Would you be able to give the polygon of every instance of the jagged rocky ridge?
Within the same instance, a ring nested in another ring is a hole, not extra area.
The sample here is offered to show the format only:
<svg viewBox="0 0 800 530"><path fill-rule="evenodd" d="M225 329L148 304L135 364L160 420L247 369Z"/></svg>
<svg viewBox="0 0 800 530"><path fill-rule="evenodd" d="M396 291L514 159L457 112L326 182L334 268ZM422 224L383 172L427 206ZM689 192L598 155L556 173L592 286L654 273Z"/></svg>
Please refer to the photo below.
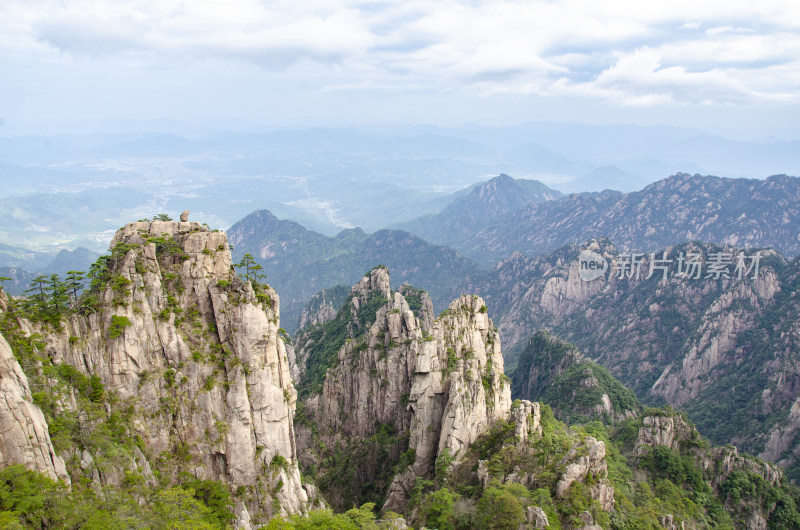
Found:
<svg viewBox="0 0 800 530"><path fill-rule="evenodd" d="M331 457L331 449L345 453L360 453L364 461L352 463L360 468L347 487L336 481L338 469L327 465L319 470L326 498L335 505L341 506L360 498L368 483L379 496L385 496L387 509L403 511L417 477L432 476L436 459L445 453L457 458L494 421L507 415L510 405L510 382L503 374L503 361L498 337L481 299L471 296L458 297L438 319L433 320L431 303L427 294L405 287L392 293L387 269L378 266L351 289L350 297L321 340L343 333L346 337L335 358L322 359L316 355L315 343L309 333L301 334L295 345L299 362L310 363L328 362L322 385L309 388L304 406L304 417L298 428L298 446L308 466ZM381 434L391 438L383 447L371 442ZM394 467L402 458L407 467L394 477ZM415 312L406 297L411 297Z"/></svg>
<svg viewBox="0 0 800 530"><path fill-rule="evenodd" d="M800 270L797 259L790 262L772 250L763 250L758 277L731 278L682 278L677 275L677 262L672 262L666 282L657 274L647 280L650 258L646 253L642 262L643 275L621 278L611 272L593 281L582 281L577 257L582 249L590 249L605 257L612 271L621 254L608 239L599 239L580 246L570 245L548 256L528 258L518 253L501 263L492 273L470 279L463 289L482 295L495 315L508 352L514 354L506 362L513 366L527 338L538 329L546 329L575 345L590 358L605 366L647 404L669 404L684 409L715 443L733 443L768 460L781 463L795 479L800 425L791 411L799 397L795 356L798 348ZM650 249L660 258L665 250L674 261L680 253L701 253L705 262L715 252L737 253L743 249L705 244L688 243L662 249Z"/></svg>
<svg viewBox="0 0 800 530"><path fill-rule="evenodd" d="M111 250L93 288L95 299L79 312L68 315L57 327L7 313L5 330L18 338L39 337L38 351L43 361L45 383L49 367L70 367L86 378L96 378L112 399L107 406L108 415L127 409L127 430L141 442L114 461L98 449L92 454L91 444L67 448L61 456L75 464L68 466L73 478L87 476L102 483L121 483L129 470L143 474L147 482L172 482L185 475L224 482L238 496L240 517L264 520L277 513L305 512L315 501L314 487L301 485L292 423L296 397L283 340L279 337L279 300L274 290L238 279L233 269L226 234L189 222L132 222L117 232L111 243ZM76 400L68 394L53 406L56 416L78 413ZM157 478L149 469L160 469Z"/></svg>
<svg viewBox="0 0 800 530"><path fill-rule="evenodd" d="M460 241L449 241L453 248L481 263L495 263L518 251L530 256L553 251L566 244L583 242L590 238L609 237L621 249L632 251L655 249L694 240L740 247L771 247L788 256L798 256L800 248L797 232L800 220L800 178L777 174L766 179L735 179L679 173L654 183L639 191L625 194L607 190L602 192L573 194L558 200L534 203L497 219L488 227L478 232L464 234Z"/></svg>

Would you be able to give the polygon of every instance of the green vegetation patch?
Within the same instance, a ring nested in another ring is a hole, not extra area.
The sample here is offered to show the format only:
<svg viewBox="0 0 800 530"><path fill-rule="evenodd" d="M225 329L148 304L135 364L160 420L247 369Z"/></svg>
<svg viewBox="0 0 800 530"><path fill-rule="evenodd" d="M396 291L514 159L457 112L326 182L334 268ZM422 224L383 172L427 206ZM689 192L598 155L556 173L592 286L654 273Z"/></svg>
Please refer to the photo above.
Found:
<svg viewBox="0 0 800 530"><path fill-rule="evenodd" d="M355 340L363 336L369 328L375 321L377 311L389 301L376 291L370 291L361 303L357 311L351 301L347 301L333 320L312 327L303 333L302 338L308 353L305 376L298 386L298 394L301 399L313 394L320 393L328 370L337 365L339 352L347 340Z"/></svg>

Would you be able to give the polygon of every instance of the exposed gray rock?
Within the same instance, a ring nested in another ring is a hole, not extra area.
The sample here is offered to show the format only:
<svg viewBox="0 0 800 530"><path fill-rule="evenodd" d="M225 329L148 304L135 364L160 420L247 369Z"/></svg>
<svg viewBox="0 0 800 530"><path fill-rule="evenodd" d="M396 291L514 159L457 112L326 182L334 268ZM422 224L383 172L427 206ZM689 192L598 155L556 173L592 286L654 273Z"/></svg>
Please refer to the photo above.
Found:
<svg viewBox="0 0 800 530"><path fill-rule="evenodd" d="M519 406L511 408L511 418L515 425L515 436L521 446L526 444L531 436L535 434L541 436L542 432L541 422L541 414L540 409L542 405L538 402L532 402L525 400L520 400Z"/></svg>
<svg viewBox="0 0 800 530"><path fill-rule="evenodd" d="M194 222L131 222L116 233L110 246L126 245L113 254L111 275L125 288L115 289L112 282L99 293L102 304L99 311L88 316L73 315L58 333L40 329L47 343L47 355L56 362L68 363L87 375L99 375L105 387L123 400L136 398L138 413L132 427L142 438L150 454L173 454L178 440L191 460L186 469L199 478L220 480L233 487L251 487L255 493L247 506L249 514L260 519L273 515L276 505L282 514L305 512L310 501L300 482L293 428L296 394L290 373L287 352L279 333L279 299L270 287L255 291L252 285L239 279L234 271L226 235ZM124 478L123 469L101 471L103 482L115 482L114 473ZM114 338L111 329L121 316L128 321ZM81 342L70 344L69 336L81 336ZM147 475L149 466L138 466Z"/></svg>
<svg viewBox="0 0 800 530"><path fill-rule="evenodd" d="M614 504L614 490L607 477L607 462L605 458L606 452L604 441L599 441L592 437L587 437L582 444L572 447L562 461L565 469L556 486L556 496L563 499L567 494L571 485L576 481L585 482L587 477L591 474L598 479L589 489L590 496L598 501L604 510L609 510ZM586 453L582 456L577 456L581 453Z"/></svg>
<svg viewBox="0 0 800 530"><path fill-rule="evenodd" d="M0 334L0 467L16 464L21 464L28 468L45 474L56 480L61 480L70 485L70 481L64 462L56 453L49 436L48 427L42 411L33 401L27 378L13 354L8 342Z"/></svg>
<svg viewBox="0 0 800 530"><path fill-rule="evenodd" d="M503 360L497 333L488 317L483 300L473 296L461 296L425 331L426 310L423 306L420 318L412 312L402 292L391 292L388 272L383 268L376 268L359 281L350 292L353 315L373 292L389 301L378 311L375 322L361 339L347 341L338 354L338 365L328 370L321 394L307 402L325 445L331 447L338 442L346 445L373 435L378 424L390 424L399 432L409 432L408 449L415 449L415 462L395 478L389 489L385 508L400 513L404 507L416 477L432 477L435 460L445 453L457 460L468 446L495 420L506 417L510 408L510 385L503 375ZM304 443L310 443L310 438L300 436Z"/></svg>
<svg viewBox="0 0 800 530"><path fill-rule="evenodd" d="M681 442L692 438L693 434L693 430L686 422L682 416L675 414L673 415L647 416L643 418L643 425L640 429L635 443L634 452L637 455L641 455L649 451L651 447L660 446L666 446L675 451L679 451Z"/></svg>
<svg viewBox="0 0 800 530"><path fill-rule="evenodd" d="M252 529L250 517L249 513L246 507L242 501L237 501L234 511L235 519L233 527L238 530L250 530Z"/></svg>
<svg viewBox="0 0 800 530"><path fill-rule="evenodd" d="M550 525L548 518L546 514L542 508L537 506L528 506L526 512L526 523L534 528L545 528Z"/></svg>

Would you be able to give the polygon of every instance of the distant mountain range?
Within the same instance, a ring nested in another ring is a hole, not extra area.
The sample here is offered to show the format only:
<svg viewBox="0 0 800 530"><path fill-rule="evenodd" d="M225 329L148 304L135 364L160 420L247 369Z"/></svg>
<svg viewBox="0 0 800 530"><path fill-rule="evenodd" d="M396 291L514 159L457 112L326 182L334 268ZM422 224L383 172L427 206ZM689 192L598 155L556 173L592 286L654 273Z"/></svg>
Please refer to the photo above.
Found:
<svg viewBox="0 0 800 530"><path fill-rule="evenodd" d="M144 122L135 124L113 124L103 133L77 135L0 137L0 243L54 253L58 248L83 246L98 251L121 223L166 212L174 218L184 209L213 228L225 229L251 211L263 209L329 236L357 225L369 233L443 210L453 200L452 194L500 173L540 181L563 192L615 190L630 193L676 171L732 177L757 177L794 172L800 165L799 141L738 141L681 128L541 122L502 127L477 126L439 127L426 125L266 130L215 130L178 123Z"/></svg>
<svg viewBox="0 0 800 530"><path fill-rule="evenodd" d="M800 178L781 175L762 180L750 179L731 179L679 173L650 185L641 191L626 194L613 191L571 194L558 200L532 201L521 208L486 217L482 228L472 221L478 211L504 199L488 194L472 204L470 209L451 209L446 217L426 217L407 224L434 241L444 241L463 254L485 265L492 265L518 251L529 256L551 252L568 243L579 243L591 238L609 237L619 249L635 251L650 251L670 245L693 240L746 247L771 247L788 256L800 254ZM496 193L508 191L495 186Z"/></svg>
<svg viewBox="0 0 800 530"><path fill-rule="evenodd" d="M48 275L56 274L64 279L68 271L88 271L89 267L98 258L99 254L82 247L72 250L62 249L45 265L34 270L29 270L24 267L16 266L0 265L0 277L11 278L3 283L4 290L10 295L22 295L30 285L32 279L40 275ZM26 262L31 265L35 265L35 262Z"/></svg>

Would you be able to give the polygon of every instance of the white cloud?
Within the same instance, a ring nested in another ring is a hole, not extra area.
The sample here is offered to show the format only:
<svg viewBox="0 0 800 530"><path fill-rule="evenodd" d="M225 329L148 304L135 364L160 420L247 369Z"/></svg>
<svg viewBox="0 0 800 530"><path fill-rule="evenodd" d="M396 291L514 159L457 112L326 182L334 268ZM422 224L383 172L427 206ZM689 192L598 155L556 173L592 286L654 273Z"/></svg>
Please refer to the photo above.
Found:
<svg viewBox="0 0 800 530"><path fill-rule="evenodd" d="M64 75L104 75L158 80L162 72L250 79L254 68L266 74L258 78L276 90L293 91L299 86L310 92L399 92L482 95L509 94L577 97L620 105L707 104L711 102L742 105L763 100L794 100L800 72L800 2L768 0L755 4L741 0L676 0L669 2L504 0L477 2L462 0L415 0L381 2L297 0L4 0L0 5L0 67L64 71Z"/></svg>

